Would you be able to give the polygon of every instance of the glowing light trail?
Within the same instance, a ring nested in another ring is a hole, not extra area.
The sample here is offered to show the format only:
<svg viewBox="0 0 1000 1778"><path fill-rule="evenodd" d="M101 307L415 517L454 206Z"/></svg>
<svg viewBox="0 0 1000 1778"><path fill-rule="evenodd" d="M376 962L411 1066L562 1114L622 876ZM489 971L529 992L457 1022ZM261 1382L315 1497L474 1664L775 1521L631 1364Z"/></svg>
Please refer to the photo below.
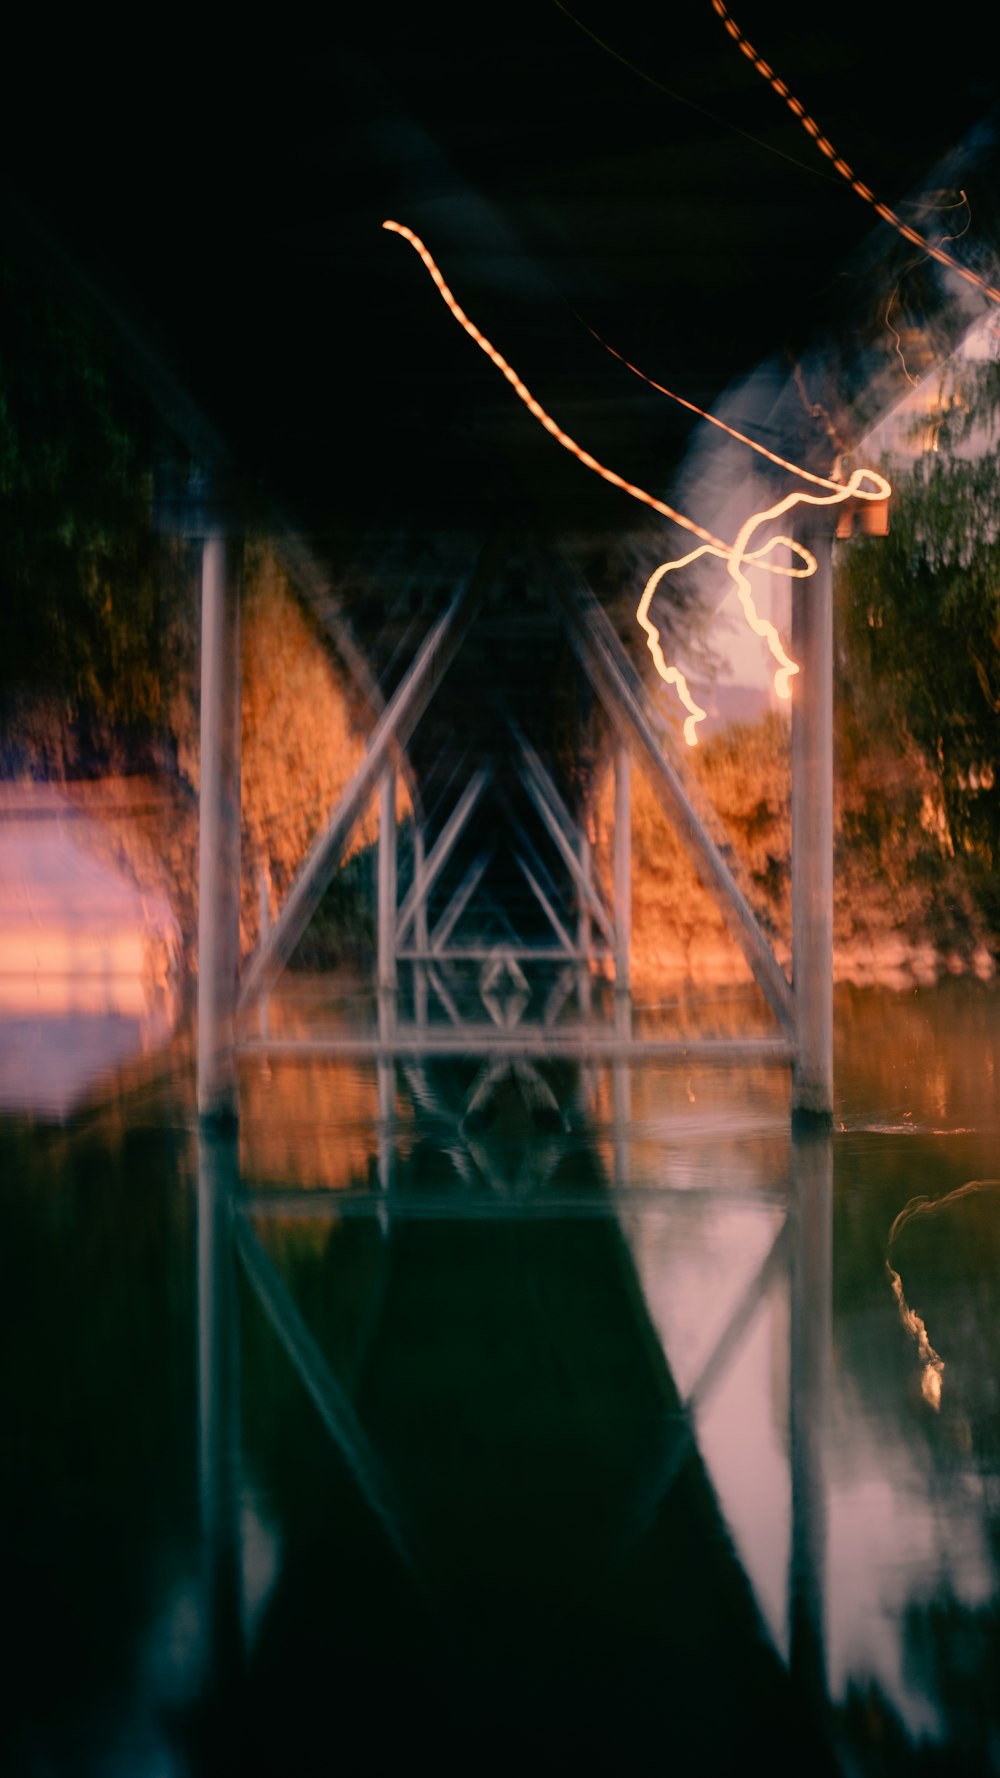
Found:
<svg viewBox="0 0 1000 1778"><path fill-rule="evenodd" d="M891 1288L897 1303L902 1324L916 1341L922 1366L921 1391L924 1399L936 1412L940 1411L945 1364L930 1342L925 1322L906 1302L900 1275L892 1266L889 1256L896 1240L908 1222L916 1216L930 1214L972 1194L1000 1187L1000 1180L972 1180L935 1200L922 1195L911 1199L893 1221L888 1237L885 1264Z"/></svg>
<svg viewBox="0 0 1000 1778"><path fill-rule="evenodd" d="M781 534L769 540L753 551L747 547L761 526L802 504L814 506L837 505L850 498L873 500L886 499L892 490L886 478L871 469L857 469L845 484L826 483L834 491L826 495L813 495L803 491L788 494L772 506L754 513L746 520L731 547L721 549L707 544L658 567L647 581L636 615L661 678L676 686L680 700L690 713L684 722L684 735L689 746L697 744L696 725L707 714L692 702L684 677L677 669L666 666L658 630L648 616L652 597L664 576L704 556L714 555L725 561L750 629L764 640L778 665L773 684L778 698L790 698L790 679L800 670L785 652L777 628L757 612L745 565L749 564L794 578L809 578L817 569L816 559L805 546ZM778 547L786 547L802 557L803 566L787 568L763 559Z"/></svg>
<svg viewBox="0 0 1000 1778"><path fill-rule="evenodd" d="M919 386L921 378L912 376L908 369L902 347L902 336L890 320L892 309L898 298L903 278L913 269L925 261L926 256L921 255L908 262L904 268L888 300L885 317L885 324L894 336L894 348L907 381L915 388ZM960 196L955 204L939 206L943 208L960 208L964 203L968 212L964 227L953 234L942 236L938 244L942 246L945 242L962 238L971 226L972 213L965 190L960 190Z"/></svg>
<svg viewBox="0 0 1000 1778"><path fill-rule="evenodd" d="M637 485L628 481L597 460L560 427L535 398L514 369L464 312L445 281L431 254L419 237L406 226L387 219L382 225L384 229L400 236L412 246L424 264L444 301L459 324L501 372L532 415L566 450L603 479L720 550L725 551L727 546L705 528Z"/></svg>
<svg viewBox="0 0 1000 1778"><path fill-rule="evenodd" d="M788 578L807 578L816 572L817 560L803 544L781 534L750 550L749 546L760 526L803 503L816 506L835 505L853 497L868 500L886 499L891 490L885 478L871 470L857 469L843 485L812 474L775 455L696 406L659 385L655 387L793 473L830 490L827 494L793 493L747 519L731 546L696 522L602 464L567 434L539 403L510 364L460 307L424 242L406 226L387 219L382 227L406 240L418 254L454 318L499 369L533 417L570 453L600 477L702 539L702 547L661 565L648 580L636 612L659 676L675 688L688 715L683 726L688 745L698 744L694 726L707 715L692 699L683 673L665 661L658 630L648 617L652 595L665 575L709 553L724 561L750 628L765 641L778 666L773 684L778 697L790 697L790 679L799 669L784 650L776 627L758 613L745 567L749 564ZM786 548L802 565L786 565L765 559L778 548Z"/></svg>
<svg viewBox="0 0 1000 1778"><path fill-rule="evenodd" d="M600 49L642 80L671 99L750 142L757 148L778 157L818 178L829 179L831 183L836 183L828 175L758 137L742 129L730 119L709 110L686 95L671 87L628 58L599 36L579 19L562 0L554 0L554 4L577 29Z"/></svg>
<svg viewBox="0 0 1000 1778"><path fill-rule="evenodd" d="M901 1278L887 1259L885 1263L891 1287L896 1300L902 1324L915 1340L922 1366L921 1379L921 1393L924 1399L937 1413L940 1409L945 1364L930 1342L925 1323L920 1315L909 1307L904 1296Z"/></svg>
<svg viewBox="0 0 1000 1778"><path fill-rule="evenodd" d="M750 516L731 549L722 552L709 544L661 565L648 580L637 610L637 620L647 635L647 643L661 678L676 687L681 701L689 713L684 724L684 736L689 745L697 745L695 726L707 714L692 701L684 676L664 660L659 633L648 617L652 596L665 575L707 554L723 554L749 626L767 641L770 651L779 664L773 685L777 695L786 699L790 694L789 679L799 670L785 653L776 629L758 615L742 562L750 561L772 572L794 577L810 577L816 570L816 559L804 546L784 536L776 537L758 551L748 552L745 546L761 524L802 502L834 505L852 497L873 501L887 498L891 491L889 482L874 470L856 470L847 485L816 474L776 454L686 398L655 381L602 338L592 327L588 329L601 346L651 387L790 473L830 491L828 498L793 493L773 507ZM765 555L780 545L801 556L803 567L785 567L763 561Z"/></svg>
<svg viewBox="0 0 1000 1778"><path fill-rule="evenodd" d="M838 489L843 485L829 478L818 475L781 457L693 402L657 382L630 361L591 327L587 329L607 353L618 359L630 371L657 391L725 432L736 441L747 446L779 467L786 469L800 478L832 490Z"/></svg>
<svg viewBox="0 0 1000 1778"><path fill-rule="evenodd" d="M711 0L712 5L727 31L741 51L789 108L815 143L820 153L830 160L834 168L859 196L874 208L875 212L905 239L918 246L937 261L952 270L991 301L1000 304L1000 290L969 268L961 265L940 243L933 243L903 220L888 206L878 200L870 189L861 181L820 130L819 126L789 89L748 41L734 21L723 0Z"/></svg>

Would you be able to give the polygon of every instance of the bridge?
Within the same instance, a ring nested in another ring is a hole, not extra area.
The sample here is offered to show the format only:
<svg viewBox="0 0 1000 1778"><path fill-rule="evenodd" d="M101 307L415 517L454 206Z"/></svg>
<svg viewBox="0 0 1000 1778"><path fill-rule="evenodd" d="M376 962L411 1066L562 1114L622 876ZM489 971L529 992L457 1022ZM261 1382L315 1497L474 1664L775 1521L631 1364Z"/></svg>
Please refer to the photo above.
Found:
<svg viewBox="0 0 1000 1778"><path fill-rule="evenodd" d="M791 1068L793 1117L829 1121L832 1113L832 627L829 535L809 533L819 572L794 587L791 647L799 664L792 709L792 974L787 977L744 883L727 837L666 733L638 667L577 567L550 545L485 538L467 568L393 648L378 681L381 707L362 761L312 846L275 920L240 973L239 543L218 520L202 544L202 674L199 1103L205 1117L235 1116L240 1055L292 1053L296 1042L253 1030L251 1015L295 950L370 803L378 800L377 1029L332 1032L297 1042L300 1053L367 1054L382 1062L444 1055L632 1060L651 1053L680 1060L761 1061ZM773 1036L722 1040L643 1036L635 1027L630 998L631 886L631 776L643 770L747 962L773 1016ZM607 761L593 761L579 710L596 702L614 774L613 892L608 899L594 872L588 820L587 782ZM395 783L404 773L413 808L412 863L401 891ZM593 988L604 976L613 980L613 1017L596 1010ZM574 681L561 709L552 689ZM567 735L565 708L577 712Z"/></svg>
<svg viewBox="0 0 1000 1778"><path fill-rule="evenodd" d="M239 971L239 538L220 514L203 532L200 970L198 997L199 1452L210 1701L252 1738L275 1733L261 1699L289 1686L313 1728L324 1654L355 1644L344 1744L363 1746L388 1691L408 1721L456 1756L508 1696L499 1743L527 1732L528 1719L541 1747L614 1750L656 1732L654 1698L668 1699L664 1745L733 1760L747 1733L765 1737L774 1756L836 1769L826 1687L825 1464L830 1366L832 1151L832 781L830 537L809 536L821 569L796 597L792 641L803 690L793 703L793 971L786 977L718 824L657 719L641 672L577 567L546 542L490 536L425 610L380 623L383 653L366 657L380 706L362 759L259 945ZM645 1299L633 1229L692 1192L634 1177L633 1087L649 1062L790 1070L792 1119L786 1174L743 1199L772 1220L767 1239L684 1388ZM348 1488L338 1511L363 1514L378 1555L374 1617L311 1619L316 1557L305 1531L252 1638L241 1611L242 1532L233 1507L240 1459L240 1292L305 1393ZM742 950L772 1014L774 1035L721 1039L644 1034L631 1006L631 799L632 772L644 771ZM700 1420L774 1302L787 1301L788 1556L783 1630L769 1630L700 1446ZM253 1131L240 1141L241 1070L262 1064L339 1065L352 1058L376 1073L375 1177L335 1189L256 1179ZM374 1021L293 1038L271 1030L267 1002L368 806L379 805ZM271 1235L292 1223L357 1228L349 1252L366 1251L362 1347L347 1361L328 1322L337 1291L328 1277L309 1315ZM564 723L589 700L601 711L599 769L614 773L613 882L608 896L594 868L585 791L588 727ZM610 1146L602 1164L580 1153L587 1070L610 1070ZM530 1352L565 1348L574 1417L531 1372ZM707 1724L701 1706L709 1663L719 1659L735 1711ZM397 1123L405 1099L439 1135L430 1153L413 1153ZM516 1331L510 1317L526 1280L552 1304ZM404 870L396 783L404 776L413 813ZM504 1380L475 1357L493 1322ZM523 1494L496 1479L523 1464ZM689 1615L694 1598L714 1601L706 1621Z"/></svg>

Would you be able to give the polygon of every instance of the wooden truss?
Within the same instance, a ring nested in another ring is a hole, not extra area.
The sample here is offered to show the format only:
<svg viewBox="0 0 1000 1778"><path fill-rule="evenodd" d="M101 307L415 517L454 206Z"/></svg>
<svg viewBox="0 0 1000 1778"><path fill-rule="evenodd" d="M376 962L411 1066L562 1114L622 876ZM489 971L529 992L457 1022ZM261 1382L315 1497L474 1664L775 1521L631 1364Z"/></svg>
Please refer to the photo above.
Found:
<svg viewBox="0 0 1000 1778"><path fill-rule="evenodd" d="M199 1097L205 1115L234 1114L237 1051L372 1054L382 1059L459 1054L630 1059L640 1054L792 1065L794 1114L829 1120L832 1110L832 627L829 546L811 537L820 570L808 582L793 582L793 652L801 667L792 725L792 834L793 976L790 982L740 883L725 838L685 771L660 740L643 680L583 578L553 557L541 571L577 661L604 706L616 734L613 896L608 904L594 876L588 838L544 762L513 721L506 723L505 780L519 787L517 809L487 760L456 776L451 804L428 843L422 819L414 819L412 877L399 898L395 804L396 775L412 736L460 649L506 550L494 542L432 626L374 727L364 758L311 848L274 925L266 932L237 985L234 947L239 905L239 589L222 536L211 536L204 543L199 1034ZM633 1032L628 1000L631 911L630 779L636 757L741 950L775 1017L776 1035L732 1041L644 1040ZM299 1041L237 1034L253 1004L273 985L313 915L360 818L377 794L381 811L378 868L378 1029ZM524 938L495 898L489 930L463 934L463 919L485 889L499 829L545 933ZM592 1017L591 990L595 965L613 973L617 1011L611 1024ZM497 817L484 842L470 847L477 817L488 803ZM539 997L528 976L542 964L549 970L545 994ZM474 1005L456 984L463 973L475 981ZM404 972L413 981L407 1017L400 997Z"/></svg>

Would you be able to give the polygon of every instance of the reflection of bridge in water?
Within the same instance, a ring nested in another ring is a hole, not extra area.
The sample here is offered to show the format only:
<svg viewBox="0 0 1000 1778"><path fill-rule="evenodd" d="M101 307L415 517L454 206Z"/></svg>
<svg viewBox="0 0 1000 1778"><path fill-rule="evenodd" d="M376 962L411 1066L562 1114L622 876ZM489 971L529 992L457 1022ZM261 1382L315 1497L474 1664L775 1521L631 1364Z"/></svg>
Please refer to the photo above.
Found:
<svg viewBox="0 0 1000 1778"><path fill-rule="evenodd" d="M365 756L237 985L239 882L238 606L222 534L205 541L199 1014L201 1482L216 1701L241 1699L252 1736L272 1732L274 1696L290 1689L314 1729L329 1709L361 1746L380 1712L399 1713L385 1731L398 1750L414 1730L451 1757L489 1735L492 1749L616 1757L655 1740L725 1770L764 1737L769 1759L820 1768L830 1756L824 1684L822 1451L830 1329L831 889L830 605L828 572L797 597L793 644L808 691L793 711L793 979L790 983L741 883L733 854L665 741L628 653L581 579L552 557L510 559L494 548L397 655ZM631 902L630 782L634 758L651 782L749 963L774 1025L768 1033L710 1038L637 1022L629 993ZM791 1068L794 1126L782 1163L737 1189L722 1175L705 1191L671 1178L665 1146L642 1133L634 1098L648 1091L648 1069L678 1063ZM377 977L371 1018L292 1032L268 1000L369 802L379 797ZM337 1189L260 1172L259 1126L237 1123L258 1069L338 1066L338 1057L374 1077L373 1168ZM240 1607L239 1346L277 1343L327 1437L308 1469L287 1464L244 1400L288 1531L280 1578L253 1634ZM613 885L601 888L575 769L584 730L559 740L549 691L567 663L602 712L614 774ZM683 1254L698 1216L707 1294L692 1304L668 1261L671 1240ZM756 1571L760 1544L784 1546L785 1589ZM405 855L396 816L398 773L405 773L414 814ZM521 619L510 616L512 574L535 588ZM724 1461L711 1416L722 1401L730 1429Z"/></svg>
<svg viewBox="0 0 1000 1778"><path fill-rule="evenodd" d="M656 1172L640 1117L627 1129L614 1117L612 1084L564 1063L508 1076L486 1116L467 1109L477 1070L393 1064L393 1092L370 1131L375 1164L335 1186L289 1186L280 1155L259 1147L252 1118L242 1136L205 1125L199 1141L199 1291L202 1505L214 1699L231 1731L236 1703L264 1762L308 1743L331 1713L344 1749L428 1739L448 1762L489 1735L491 1752L510 1755L529 1738L537 1751L629 1762L655 1744L728 1770L751 1738L767 1748L772 1769L822 1769L831 1758L825 1706L823 1612L823 1448L829 1384L831 1143L826 1133L784 1138L772 1116L761 1139L734 1115L733 1138L754 1154L739 1185L674 1178L667 1144ZM244 1462L284 1533L278 1579L256 1617L244 1604L240 1472ZM653 1083L634 1064L632 1086L644 1110ZM720 1155L716 1131L706 1141L707 1164ZM334 1092L339 1065L320 1063Z"/></svg>

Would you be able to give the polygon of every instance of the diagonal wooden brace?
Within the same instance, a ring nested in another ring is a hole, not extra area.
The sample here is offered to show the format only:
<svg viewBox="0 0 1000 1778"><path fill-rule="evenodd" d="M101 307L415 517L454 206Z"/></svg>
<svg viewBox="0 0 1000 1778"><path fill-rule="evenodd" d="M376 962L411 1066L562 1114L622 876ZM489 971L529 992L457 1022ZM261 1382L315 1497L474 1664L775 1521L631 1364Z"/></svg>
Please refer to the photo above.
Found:
<svg viewBox="0 0 1000 1778"><path fill-rule="evenodd" d="M274 926L255 952L244 972L237 1009L244 1011L259 993L271 985L290 957L317 908L338 865L353 828L367 806L383 769L404 747L456 653L502 555L503 544L495 542L484 551L472 576L462 585L444 613L432 627L409 670L376 723L365 756L326 825L310 849Z"/></svg>
<svg viewBox="0 0 1000 1778"><path fill-rule="evenodd" d="M550 563L552 589L564 616L570 643L617 727L637 743L654 792L682 840L783 1029L792 1036L795 1025L794 999L791 986L768 940L717 844L708 833L678 769L664 754L648 711L642 681L610 622L588 587L559 562Z"/></svg>

